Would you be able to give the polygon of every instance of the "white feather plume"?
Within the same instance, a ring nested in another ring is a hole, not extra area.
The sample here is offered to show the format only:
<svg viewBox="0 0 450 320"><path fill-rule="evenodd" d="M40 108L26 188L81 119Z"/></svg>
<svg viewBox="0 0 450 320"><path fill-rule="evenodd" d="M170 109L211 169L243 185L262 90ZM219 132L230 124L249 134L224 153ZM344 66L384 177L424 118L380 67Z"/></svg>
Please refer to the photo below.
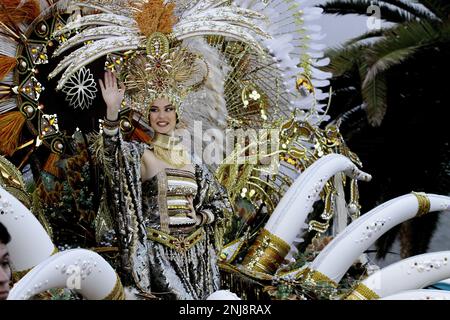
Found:
<svg viewBox="0 0 450 320"><path fill-rule="evenodd" d="M209 67L209 74L205 84L201 90L188 96L183 103L183 115L181 121L182 125L189 130L193 139L199 139L198 134L209 133L216 135L218 138L214 144L214 148L219 152L223 152L223 144L219 141L224 138L225 131L227 124L227 110L224 95L224 81L229 70L223 59L218 51L210 46L201 38L194 38L183 41L184 45L189 48L192 52L201 54ZM195 121L201 121L202 128L202 132L194 131ZM206 156L205 162L210 164L214 162ZM203 147L211 142L202 142ZM197 155L199 158L203 158L201 154ZM210 168L215 168L214 163Z"/></svg>

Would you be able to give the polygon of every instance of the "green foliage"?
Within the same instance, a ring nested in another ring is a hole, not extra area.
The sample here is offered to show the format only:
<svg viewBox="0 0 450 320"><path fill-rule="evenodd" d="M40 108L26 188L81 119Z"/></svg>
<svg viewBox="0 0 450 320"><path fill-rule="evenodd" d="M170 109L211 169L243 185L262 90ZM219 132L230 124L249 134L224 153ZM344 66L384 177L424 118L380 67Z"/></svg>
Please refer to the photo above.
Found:
<svg viewBox="0 0 450 320"><path fill-rule="evenodd" d="M355 13L365 15L368 6L372 4L380 6L382 18L399 24L386 29L371 31L349 41L344 46L329 50L327 54L331 59L331 64L325 69L332 72L335 77L348 76L359 77L359 84L369 123L374 126L380 125L386 113L388 89L387 75L392 72L394 67L417 56L420 52L433 49L443 43L449 43L449 11L448 6L441 5L435 1L419 1L425 7L420 7L398 1L370 1L360 0L344 1L330 1L322 6L326 13L343 14ZM376 41L361 43L361 41L374 38ZM393 19L394 12L398 15ZM387 5L392 9L385 9Z"/></svg>

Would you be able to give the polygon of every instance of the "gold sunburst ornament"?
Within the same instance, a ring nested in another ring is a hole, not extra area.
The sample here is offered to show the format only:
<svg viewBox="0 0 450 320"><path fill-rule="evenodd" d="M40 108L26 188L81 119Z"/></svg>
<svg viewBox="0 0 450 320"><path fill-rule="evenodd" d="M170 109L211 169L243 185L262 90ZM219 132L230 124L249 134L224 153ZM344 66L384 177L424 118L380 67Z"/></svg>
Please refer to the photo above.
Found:
<svg viewBox="0 0 450 320"><path fill-rule="evenodd" d="M131 108L148 118L148 109L152 101L165 96L176 108L178 116L182 116L181 103L189 93L194 91L202 85L208 76L208 66L201 56L191 52L186 48L181 46L178 41L170 40L170 35L166 35L160 32L155 32L147 38L146 45L146 50L137 52L127 59L123 68L121 78L123 78L131 99Z"/></svg>

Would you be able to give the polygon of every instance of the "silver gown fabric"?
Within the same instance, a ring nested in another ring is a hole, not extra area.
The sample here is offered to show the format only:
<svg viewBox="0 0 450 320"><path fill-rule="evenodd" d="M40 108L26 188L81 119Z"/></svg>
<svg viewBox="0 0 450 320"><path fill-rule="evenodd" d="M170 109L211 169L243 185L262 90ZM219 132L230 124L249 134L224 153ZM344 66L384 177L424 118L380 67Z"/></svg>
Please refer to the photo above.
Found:
<svg viewBox="0 0 450 320"><path fill-rule="evenodd" d="M219 289L220 278L217 263L217 253L222 244L223 230L232 211L225 191L215 180L207 168L199 163L195 164L195 176L198 192L193 202L197 213L205 209L214 215L214 222L198 226L187 232L178 232L176 226L170 228L170 235L179 239L187 237L196 231L204 235L186 250L180 250L148 238L149 228L162 232L159 220L159 207L155 197L159 183L148 181L142 183L140 172L141 158L145 149L152 147L142 143L124 141L118 129L112 131L105 129L103 135L102 146L96 157L103 166L105 175L105 191L102 201L103 215L102 225L109 221L110 233L114 233L114 244L118 246L121 259L118 267L124 284L133 286L143 293L149 293L163 299L204 299L213 292Z"/></svg>

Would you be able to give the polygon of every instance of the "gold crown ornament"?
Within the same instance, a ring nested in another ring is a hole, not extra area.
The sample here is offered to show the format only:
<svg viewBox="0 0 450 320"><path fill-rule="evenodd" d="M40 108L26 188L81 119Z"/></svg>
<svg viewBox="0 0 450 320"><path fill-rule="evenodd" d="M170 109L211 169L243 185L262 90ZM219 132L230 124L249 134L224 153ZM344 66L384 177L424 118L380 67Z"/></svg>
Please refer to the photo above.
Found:
<svg viewBox="0 0 450 320"><path fill-rule="evenodd" d="M180 41L174 40L171 34L166 34L159 32L155 32L146 39L146 49L133 52L124 62L119 78L122 79L126 87L127 102L130 108L142 114L147 120L151 103L158 98L167 98L176 109L178 117L181 117L182 112L181 107L183 99L190 93L201 87L205 82L208 76L209 69L207 63L200 55L190 52L188 48L182 46Z"/></svg>

